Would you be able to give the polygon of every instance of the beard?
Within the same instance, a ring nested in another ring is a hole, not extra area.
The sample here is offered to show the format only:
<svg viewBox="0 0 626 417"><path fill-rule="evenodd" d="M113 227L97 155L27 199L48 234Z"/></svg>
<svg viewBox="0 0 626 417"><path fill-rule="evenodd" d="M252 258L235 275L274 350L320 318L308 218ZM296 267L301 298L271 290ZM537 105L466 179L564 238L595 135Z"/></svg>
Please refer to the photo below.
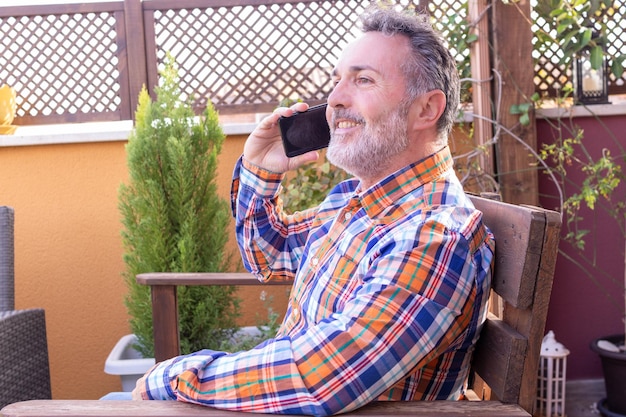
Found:
<svg viewBox="0 0 626 417"><path fill-rule="evenodd" d="M369 179L380 178L386 172L393 157L407 149L408 145L407 130L407 120L409 105L402 102L398 107L384 114L377 119L368 123L361 117L343 109L335 110L332 117L331 140L326 155L328 159L332 164L361 179ZM335 121L338 117L356 121L360 126L360 133L348 135L335 134ZM350 136L355 137L349 142Z"/></svg>

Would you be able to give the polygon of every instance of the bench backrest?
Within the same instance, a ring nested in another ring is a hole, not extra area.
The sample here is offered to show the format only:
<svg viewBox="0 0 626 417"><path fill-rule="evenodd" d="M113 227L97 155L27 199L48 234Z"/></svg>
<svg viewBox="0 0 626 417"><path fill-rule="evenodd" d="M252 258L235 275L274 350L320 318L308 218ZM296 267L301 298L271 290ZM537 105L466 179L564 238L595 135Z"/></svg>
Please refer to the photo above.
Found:
<svg viewBox="0 0 626 417"><path fill-rule="evenodd" d="M484 221L496 237L495 265L490 308L491 312L483 329L474 355L470 379L472 391L482 399L498 400L505 403L517 403L531 414L535 405L537 373L541 341L543 337L558 247L561 218L559 213L534 207L514 205L473 196L472 200L477 208L482 211ZM177 355L179 351L176 304L176 285L254 285L259 283L248 273L151 273L136 276L139 283L152 286L152 297L155 340L155 356L158 361ZM288 281L276 284L290 284Z"/></svg>
<svg viewBox="0 0 626 417"><path fill-rule="evenodd" d="M537 369L539 361L541 343L544 333L558 247L561 218L559 213L534 207L514 205L472 196L475 206L483 212L483 220L496 237L496 251L490 314L483 330L473 358L472 388L482 399L496 399L506 403L517 403L532 414L536 399Z"/></svg>

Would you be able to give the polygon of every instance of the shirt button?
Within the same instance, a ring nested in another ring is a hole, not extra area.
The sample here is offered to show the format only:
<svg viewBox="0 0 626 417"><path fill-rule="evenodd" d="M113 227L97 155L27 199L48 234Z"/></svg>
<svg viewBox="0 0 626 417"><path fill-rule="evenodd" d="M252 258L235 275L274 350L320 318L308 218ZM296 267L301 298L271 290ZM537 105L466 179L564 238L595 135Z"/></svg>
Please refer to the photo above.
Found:
<svg viewBox="0 0 626 417"><path fill-rule="evenodd" d="M352 216L352 214L350 213L345 213L344 217L346 221L347 220L350 220Z"/></svg>
<svg viewBox="0 0 626 417"><path fill-rule="evenodd" d="M319 262L319 259L317 258L313 258L311 261L311 262L313 266L317 266Z"/></svg>

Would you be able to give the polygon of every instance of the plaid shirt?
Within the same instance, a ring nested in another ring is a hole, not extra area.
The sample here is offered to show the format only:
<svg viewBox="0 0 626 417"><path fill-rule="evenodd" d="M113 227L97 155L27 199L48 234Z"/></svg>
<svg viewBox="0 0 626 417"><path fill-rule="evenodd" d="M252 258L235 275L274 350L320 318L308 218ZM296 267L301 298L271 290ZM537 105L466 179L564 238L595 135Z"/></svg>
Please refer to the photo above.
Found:
<svg viewBox="0 0 626 417"><path fill-rule="evenodd" d="M349 411L375 400L416 400L459 399L470 366L470 357L486 314L494 246L493 236L481 223L481 213L474 209L454 174L448 147L434 155L401 170L366 191L359 191L359 182L351 179L335 187L319 207L292 215L284 214L278 197L282 175L270 173L240 160L235 170L232 193L238 240L246 267L262 280L295 278L286 317L276 337L251 350L232 354L205 350L158 364L146 379L144 398L177 399L225 409L253 412L326 415Z"/></svg>

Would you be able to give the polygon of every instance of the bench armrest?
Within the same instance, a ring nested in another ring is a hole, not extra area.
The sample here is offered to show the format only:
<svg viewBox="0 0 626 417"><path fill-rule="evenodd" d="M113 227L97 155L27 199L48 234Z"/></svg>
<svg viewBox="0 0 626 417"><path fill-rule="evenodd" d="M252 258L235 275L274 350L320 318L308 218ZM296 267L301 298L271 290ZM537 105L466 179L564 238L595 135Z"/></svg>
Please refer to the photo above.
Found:
<svg viewBox="0 0 626 417"><path fill-rule="evenodd" d="M152 309L154 332L154 342L155 360L159 362L180 355L180 342L178 324L177 286L202 285L228 285L241 286L258 285L262 284L251 273L228 273L224 272L204 273L165 273L159 272L138 274L136 279L139 284L151 286ZM291 279L284 281L270 281L262 285L292 285Z"/></svg>

